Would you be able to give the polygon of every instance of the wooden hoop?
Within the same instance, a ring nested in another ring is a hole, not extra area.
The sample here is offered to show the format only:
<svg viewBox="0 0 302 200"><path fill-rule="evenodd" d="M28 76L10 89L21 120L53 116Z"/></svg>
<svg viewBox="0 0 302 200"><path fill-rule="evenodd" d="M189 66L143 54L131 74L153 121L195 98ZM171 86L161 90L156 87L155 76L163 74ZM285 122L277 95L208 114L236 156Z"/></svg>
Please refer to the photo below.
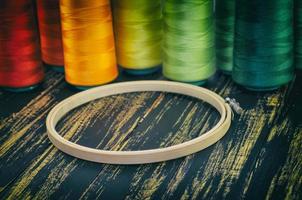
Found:
<svg viewBox="0 0 302 200"><path fill-rule="evenodd" d="M209 90L193 85L168 81L132 81L130 82L116 83L98 87L78 93L62 101L51 110L46 120L47 133L50 140L57 148L66 153L75 157L86 160L100 163L117 164L139 164L159 162L179 158L202 150L213 144L223 137L229 128L231 123L232 112L230 106L226 103L224 99L217 94ZM155 149L136 151L113 151L101 150L87 147L76 144L65 139L55 130L56 125L61 118L71 110L83 104L93 100L108 96L125 93L138 92L142 92L144 91L151 91L168 92L185 95L197 98L208 103L217 109L221 116L220 120L212 129L198 137L186 142L168 147Z"/></svg>

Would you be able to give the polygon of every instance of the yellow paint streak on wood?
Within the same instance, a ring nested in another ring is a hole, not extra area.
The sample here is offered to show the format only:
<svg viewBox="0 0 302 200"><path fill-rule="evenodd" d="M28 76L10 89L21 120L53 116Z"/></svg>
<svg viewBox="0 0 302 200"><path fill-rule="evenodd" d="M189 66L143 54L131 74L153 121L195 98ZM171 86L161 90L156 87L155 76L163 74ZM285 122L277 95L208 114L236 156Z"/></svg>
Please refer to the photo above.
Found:
<svg viewBox="0 0 302 200"><path fill-rule="evenodd" d="M30 183L47 164L56 159L56 160L61 159L55 155L58 151L54 146L50 146L43 154L26 169L22 176L15 185L9 193L8 199L20 198L24 190L26 190ZM84 107L71 117L70 124L66 123L62 129L65 129L72 124L71 128L67 130L69 131L63 137L68 140L77 133L82 130L83 127L89 124L90 115L96 114L90 110L89 107ZM63 163L57 166L52 172L49 176L49 179L44 183L47 185L52 185L52 187L58 187L53 185L50 183L57 180L58 176L54 175L62 170L62 165L66 162L64 159L65 153L60 153L61 157ZM73 164L69 165L67 163L67 173L65 170L65 176L63 176L61 181L63 181L67 176L74 168ZM45 196L49 195L49 191L42 187L44 192L39 193L40 195ZM100 107L104 106L101 102Z"/></svg>
<svg viewBox="0 0 302 200"><path fill-rule="evenodd" d="M230 190L230 186L233 181L237 180L242 169L246 162L246 161L250 154L252 149L256 142L262 130L265 125L267 117L263 110L260 106L258 109L254 109L247 111L242 115L239 121L244 122L249 122L243 130L239 130L235 129L236 135L242 139L234 137L229 143L226 150L222 145L216 145L215 148L209 157L209 159L203 171L202 172L198 172L196 177L193 182L192 194L192 198L196 199L203 190L203 198L209 198L210 194L213 195L223 188L224 198ZM212 181L213 178L218 176L220 177L220 181L216 190L213 194L213 188L216 187ZM206 181L209 184L205 185Z"/></svg>
<svg viewBox="0 0 302 200"><path fill-rule="evenodd" d="M190 199L190 196L187 188L184 193L182 195L180 199L181 200L186 200Z"/></svg>
<svg viewBox="0 0 302 200"><path fill-rule="evenodd" d="M268 96L266 105L269 106L276 107L280 105L280 97L281 93L278 93Z"/></svg>
<svg viewBox="0 0 302 200"><path fill-rule="evenodd" d="M268 200L270 199L272 194L274 190L274 188L276 184L278 178L277 175L275 175L272 180L271 183L271 184L268 191L266 196L265 199Z"/></svg>
<svg viewBox="0 0 302 200"><path fill-rule="evenodd" d="M197 106L194 106L191 110L185 117L185 118L181 124L180 128L178 129L176 133L172 133L172 138L168 139L171 141L169 145L172 145L179 144L186 140L190 140L192 138L188 135L190 135L190 131L192 124L191 125L193 118L191 117L193 117L197 110ZM167 144L162 143L161 142L161 146L167 146ZM166 141L164 142L166 143Z"/></svg>
<svg viewBox="0 0 302 200"><path fill-rule="evenodd" d="M159 95L152 104L145 112L142 118L143 119L144 119L154 110L159 106L163 99L164 99L165 95L164 93L160 93Z"/></svg>
<svg viewBox="0 0 302 200"><path fill-rule="evenodd" d="M58 151L52 146L51 146L35 161L34 161L22 176L21 180L14 186L12 188L7 199L12 199L12 200L20 198L23 191L27 188L30 183L43 167L46 166L46 165L51 157Z"/></svg>
<svg viewBox="0 0 302 200"><path fill-rule="evenodd" d="M164 116L166 113L171 107L173 100L171 99L166 102L164 106L160 111L155 117L155 119L148 124L144 131L143 131L139 134L137 134L137 138L140 137L144 137L144 139L143 141L139 140L134 140L130 138L128 143L131 144L136 144L139 142L142 146L146 144L149 140L148 141L149 137L150 136L146 136L146 133L156 126ZM155 109L164 98L163 96L159 96L155 105L157 106L152 108ZM148 110L146 114L150 115L149 114L151 113L151 109L149 112ZM159 146L162 147L164 146L160 146L160 144L159 143Z"/></svg>
<svg viewBox="0 0 302 200"><path fill-rule="evenodd" d="M201 178L195 178L193 185L193 194L192 198L195 200L202 190L203 192L203 198L208 198L210 195L210 188L212 188L212 183L211 179L218 176L220 177L220 182L216 190L217 194L223 187L224 194L224 198L229 193L231 184L238 179L239 175L249 156L254 145L268 120L270 124L275 117L277 113L277 101L280 97L279 93L268 98L269 100L268 106L274 106L269 113L264 112L264 110L261 105L263 104L262 100L258 101L258 103L255 109L247 111L240 117L239 121L243 122L249 122L246 128L243 127L241 130L236 129L235 132L238 132L239 137L245 136L241 139L236 141L231 141L225 150L222 146L217 145L215 149L212 153L210 157L206 167L203 173L198 173L196 177L203 177ZM251 177L246 179L247 183L244 189L246 191L249 184ZM210 185L207 185L207 189L204 183L210 180ZM211 192L212 198L214 194L215 196L215 191L213 195ZM239 144L238 141L242 141ZM227 151L227 154L223 153ZM253 174L253 171L249 173Z"/></svg>
<svg viewBox="0 0 302 200"><path fill-rule="evenodd" d="M196 104L193 106L191 106L193 102L189 102L183 112L189 114L182 114L173 126L174 127L178 126L175 124L180 124L180 128L176 132L172 133L172 132L167 136L166 140L160 143L160 147L167 146L184 142L184 141L189 140L193 137L192 133L195 132L191 130L201 130L200 132L202 133L209 128L210 124L208 120L209 109L206 109L205 114L199 119L198 123L193 125L194 116L197 112L200 105ZM133 179L133 183L131 184L130 189L136 190L135 188L139 187L140 189L137 194L128 195L126 199L149 199L162 183L164 181L163 177L166 177L167 172L164 167L165 162L153 171L151 177L143 180L141 178L150 173L149 170L138 170ZM175 166L169 169L170 172L175 172L175 175L171 179L167 188L167 190L163 195L163 200L176 190L178 186L185 176L187 172L187 168L192 164L192 160L195 155L190 155L183 159L180 165ZM171 108L171 102L168 102L165 106L165 108ZM162 112L160 119L165 115Z"/></svg>
<svg viewBox="0 0 302 200"><path fill-rule="evenodd" d="M48 162L42 161L44 162L35 168L34 173L31 173L33 166L35 166L36 162L30 166L20 180L17 185L10 193L10 197L19 197L29 184L32 180L45 165L50 162L54 159L58 160L62 160L59 165L55 167L49 175L46 182L42 185L37 197L46 197L58 187L60 183L64 181L67 176L77 165L73 162L70 164L65 163L64 158L64 154L58 154L61 156L54 156L58 149L53 149L49 155L48 154L46 161ZM90 125L91 120L104 106L104 101L98 101L100 102L93 103L81 109L75 114L71 118L68 122L64 124L62 130L65 131L64 138L69 140L77 133L85 128ZM58 181L58 174L61 175ZM60 172L65 172L66 173L60 174ZM45 155L41 155L44 157ZM56 182L56 184L52 183Z"/></svg>
<svg viewBox="0 0 302 200"><path fill-rule="evenodd" d="M302 171L301 172L302 166L302 154L296 152L301 152L302 148L302 130L301 128L297 128L293 133L293 137L290 143L288 154L285 164L283 166L274 177L267 194L266 199L273 199L272 195L275 188L281 185L283 188L285 183L285 192L286 190L285 199L291 200L289 199L301 199L301 191L300 191L302 184L302 175L301 177ZM280 134L286 132L288 131L280 129Z"/></svg>
<svg viewBox="0 0 302 200"><path fill-rule="evenodd" d="M90 123L95 115L99 113L104 106L105 101L100 100L96 102L92 103L81 109L68 120L64 125L62 129L64 134L64 138L70 139L79 132L92 124ZM64 154L59 154L59 157L51 154L52 159L50 158L48 159L50 163L53 159L62 160L51 172L48 176L47 179L41 187L37 194L36 198L45 198L51 194L65 179L69 173L75 169L77 165L74 160L68 164L64 161ZM26 179L22 178L23 182L27 183L28 186L32 179ZM117 103L121 103L124 99L118 97L115 99ZM16 190L11 193L17 196L22 193L16 193ZM18 191L23 191L26 187L19 188L18 187ZM121 121L117 120L119 123L123 122L124 118L120 117ZM143 102L136 102L138 107ZM43 169L43 166L40 166L39 169ZM139 99L143 101L145 97ZM106 104L110 104L110 102L106 101ZM135 110L130 113L135 114ZM100 173L105 173L106 169ZM118 168L115 170L120 171L120 169ZM110 113L109 111L105 113ZM117 175L117 173L114 174Z"/></svg>
<svg viewBox="0 0 302 200"><path fill-rule="evenodd" d="M133 193L125 197L126 200L137 199L142 199L147 200L151 199L152 195L158 188L163 181L165 179L166 175L161 173L165 165L165 163L160 163L153 172L150 178L144 180L142 184L141 183L140 191L137 191L139 192L135 194ZM144 174L140 174L141 177ZM136 182L136 183L140 184L137 182ZM140 176L135 176L138 177Z"/></svg>
<svg viewBox="0 0 302 200"><path fill-rule="evenodd" d="M37 97L32 100L22 109L18 113L14 113L10 116L0 121L0 131L6 127L10 127L10 130L5 133L11 135L3 141L0 147L0 157L4 155L10 151L10 150L20 138L24 136L34 125L46 115L54 101L52 94L55 86L57 86L63 79L64 78L61 76L54 79L46 80L45 84L47 87L47 89L40 93ZM21 148L21 146L25 145L25 141L16 148ZM16 153L18 149L15 149Z"/></svg>
<svg viewBox="0 0 302 200"><path fill-rule="evenodd" d="M268 96L266 104L267 106L272 107L271 112L271 114L269 118L268 123L271 124L275 118L275 117L277 114L278 107L280 107L280 99L282 95L282 93L278 93Z"/></svg>
<svg viewBox="0 0 302 200"><path fill-rule="evenodd" d="M41 115L36 116L42 108L47 106L51 101L51 99L49 96L45 96L35 103L31 108L23 109L20 113L20 119L22 119L22 122L19 122L12 125L11 129L8 134L11 133L11 134L8 139L6 139L4 143L0 146L0 156L2 156L7 153L10 149L21 137L25 135L30 128L42 118L46 114L48 110L44 111Z"/></svg>
<svg viewBox="0 0 302 200"><path fill-rule="evenodd" d="M51 97L54 89L63 79L63 76L58 76L60 77L55 76L55 78L51 79L47 79L45 82L45 86L48 88L43 91L36 97L29 102L22 110L16 113L14 113L10 116L0 121L0 130L8 125L12 127L11 129L20 129L23 125L27 121L29 116L33 116L34 117L37 112L41 109L44 109L41 106L47 99ZM15 132L18 130L14 130L10 132ZM47 103L50 104L50 102ZM46 105L43 106L46 107Z"/></svg>
<svg viewBox="0 0 302 200"><path fill-rule="evenodd" d="M142 181L144 176L143 175L147 173L149 173L147 172L151 169L151 165L141 165L136 171L136 172L133 177L131 181L132 184L130 185L135 186L139 186L141 181Z"/></svg>
<svg viewBox="0 0 302 200"><path fill-rule="evenodd" d="M302 184L302 178L301 174L302 164L302 154L301 156L302 145L301 140L302 142L302 130L300 129L296 134L290 145L289 155L287 158L286 164L284 165L281 178L283 176L287 177L288 183L286 189L287 193L286 194L285 199L289 200L292 199L301 199L301 191L300 191ZM296 153L299 152L301 153Z"/></svg>
<svg viewBox="0 0 302 200"><path fill-rule="evenodd" d="M125 141L125 139L129 134L133 132L134 129L139 121L139 117L131 127L126 132L122 133L121 130L135 114L138 110L138 109L142 107L144 103L149 96L151 94L147 93L142 93L142 94L135 97L131 103L131 104L128 109L125 109L120 112L116 118L117 123L112 123L115 125L113 130L111 131L114 131L113 137L111 137L106 146L110 147L111 150L117 150L126 145L127 141Z"/></svg>
<svg viewBox="0 0 302 200"><path fill-rule="evenodd" d="M68 176L78 165L76 161L78 159L74 159L70 162L65 161L65 154L61 153L52 158L51 162L53 160L60 161L51 171L46 180L41 186L40 189L35 196L36 199L44 199L50 196L61 184ZM63 137L69 140L75 135L81 132L82 130L91 125L91 120L105 105L104 101L100 101L98 102L92 103L85 107L79 110L73 115L71 117L64 125L62 129L68 132ZM80 137L75 140L76 143L80 138Z"/></svg>
<svg viewBox="0 0 302 200"><path fill-rule="evenodd" d="M50 174L48 175L47 179L44 183L40 188L39 190L32 199L47 199L61 184L71 172L75 169L77 165L75 165L76 161L76 159L73 159L71 162L66 165L66 162L63 161L59 163L56 167L52 169Z"/></svg>
<svg viewBox="0 0 302 200"><path fill-rule="evenodd" d="M273 126L271 130L267 139L267 142L269 142L273 140L273 138L280 136L278 135L281 134L280 129L282 130L286 130L287 125L288 126L289 121L290 120L286 119L285 120L284 119L280 125L278 124Z"/></svg>
<svg viewBox="0 0 302 200"><path fill-rule="evenodd" d="M102 193L105 188L104 184L103 183L109 180L113 180L124 170L124 166L112 165L108 165L104 164L102 169L92 182L89 185L82 194L80 198L78 199L93 199L90 196L91 192L93 194L93 198L95 199L99 199L99 197Z"/></svg>
<svg viewBox="0 0 302 200"><path fill-rule="evenodd" d="M7 152L4 154L7 156L6 159L6 163L0 163L0 166L11 162L12 163L19 158L24 156L24 154L29 152L39 146L41 142L45 140L47 137L47 135L43 133L42 134L37 132L37 129L43 126L43 124L39 124L39 122L35 123L34 122L30 128L27 131L31 133L24 133L24 138L23 136L21 142L17 143L17 145L12 143L11 148L7 149ZM50 110L46 110L37 117L37 120L42 120L43 116L45 116L48 112ZM34 140L36 141L29 146L31 147L27 147L25 151L24 150L23 148L29 143L33 141ZM38 126L38 127L35 126L39 125Z"/></svg>
<svg viewBox="0 0 302 200"><path fill-rule="evenodd" d="M176 191L178 186L180 183L184 178L187 172L187 169L191 166L192 162L192 157L193 159L194 155L190 155L186 157L185 157L183 162L179 165L177 170L169 183L167 189L164 194L163 197L163 199L167 198L171 194Z"/></svg>
<svg viewBox="0 0 302 200"><path fill-rule="evenodd" d="M141 93L139 97L134 99L128 109L121 113L116 119L114 123L113 122L115 132L116 132L120 134L123 134L118 132L128 121L125 120L125 114L127 119L128 120L133 117L133 116L137 110L139 108L144 105L145 100L150 97L150 93ZM104 168L88 187L84 192L80 198L81 199L85 199L89 198L89 195L92 190L100 195L102 193L103 187L100 183L102 179L102 177L106 176L106 179L109 180L113 179L117 176L122 172L122 168L115 168L114 173L109 173L111 174L109 177L107 172L109 167L106 164ZM137 124L142 122L152 111L158 107L165 96L162 92L155 100L151 106L144 112L143 117L135 119L135 121L131 127L127 130L126 135L127 135L133 131L133 130L137 125ZM115 148L121 149L124 149L130 141L125 141L127 142L124 142ZM149 126L145 129L147 129L151 126ZM123 102L118 102L121 103ZM134 104L135 106L132 105Z"/></svg>
<svg viewBox="0 0 302 200"><path fill-rule="evenodd" d="M32 198L32 197L29 191L25 193L27 194L24 195L24 199L27 200L31 200Z"/></svg>

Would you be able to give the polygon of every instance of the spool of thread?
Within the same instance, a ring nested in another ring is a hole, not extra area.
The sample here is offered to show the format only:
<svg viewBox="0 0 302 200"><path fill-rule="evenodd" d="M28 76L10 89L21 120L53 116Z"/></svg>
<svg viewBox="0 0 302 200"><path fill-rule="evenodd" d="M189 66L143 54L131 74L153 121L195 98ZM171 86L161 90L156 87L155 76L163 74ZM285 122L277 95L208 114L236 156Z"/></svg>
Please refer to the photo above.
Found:
<svg viewBox="0 0 302 200"><path fill-rule="evenodd" d="M164 21L163 52L163 73L166 78L177 81L187 82L195 84L203 84L206 79L207 79L215 73L215 59L214 36L213 5L212 0L189 0L183 1L165 0L164 9L163 13Z"/></svg>
<svg viewBox="0 0 302 200"><path fill-rule="evenodd" d="M40 49L39 38L37 30L34 5L32 1L26 0L13 1L9 0L2 0L0 3L0 20L1 18L0 28L0 86L12 91L24 91L34 89L42 80L44 75L43 68L40 56Z"/></svg>
<svg viewBox="0 0 302 200"><path fill-rule="evenodd" d="M215 4L216 18L216 64L217 68L226 74L231 74L233 66L233 52L234 40L235 18L235 0L216 0Z"/></svg>
<svg viewBox="0 0 302 200"><path fill-rule="evenodd" d="M233 80L251 90L273 90L293 79L293 0L252 0L236 0L236 11L234 57Z"/></svg>
<svg viewBox="0 0 302 200"><path fill-rule="evenodd" d="M117 77L118 73L115 54L114 40L110 2L109 0L60 0L61 21L63 42L65 69L65 78L68 83L81 89L104 84L112 81Z"/></svg>
<svg viewBox="0 0 302 200"><path fill-rule="evenodd" d="M295 0L295 7L294 5L295 13L295 64L296 68L302 69L302 1L300 0Z"/></svg>
<svg viewBox="0 0 302 200"><path fill-rule="evenodd" d="M162 62L161 57L162 26L162 17L161 0L113 0L113 12L114 26L117 50L117 60L119 65L127 72L136 75L140 75L152 73L159 70Z"/></svg>
<svg viewBox="0 0 302 200"><path fill-rule="evenodd" d="M60 15L59 0L37 0L38 21L40 33L41 49L42 59L45 63L49 65L55 70L60 71L64 71L64 59L63 54L62 39L60 19Z"/></svg>

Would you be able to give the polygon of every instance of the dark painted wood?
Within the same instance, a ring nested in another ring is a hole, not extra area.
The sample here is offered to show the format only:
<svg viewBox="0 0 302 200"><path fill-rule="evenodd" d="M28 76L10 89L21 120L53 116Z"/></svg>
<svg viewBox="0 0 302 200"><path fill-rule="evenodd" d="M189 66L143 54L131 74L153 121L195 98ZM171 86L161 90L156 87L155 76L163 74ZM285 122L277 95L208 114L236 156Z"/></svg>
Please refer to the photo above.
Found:
<svg viewBox="0 0 302 200"><path fill-rule="evenodd" d="M176 160L154 164L125 166L98 164L73 158L59 151L51 145L45 132L45 118L52 107L62 100L78 91L67 85L62 74L48 70L45 82L34 91L22 93L13 93L0 90L0 199L7 199L136 199L302 199L302 169L302 112L301 71L290 84L272 92L252 92L234 84L228 76L218 73L204 86L224 96L235 97L241 104L245 111L241 116L235 115L230 129L224 138L212 146L198 153ZM56 127L64 137L80 144L95 148L117 150L133 150L163 147L183 142L196 137L212 127L218 119L218 113L208 105L193 98L173 94L154 92L145 92L113 96L91 102L72 111ZM117 81L156 79L163 79L160 73L142 77L136 77L121 73Z"/></svg>

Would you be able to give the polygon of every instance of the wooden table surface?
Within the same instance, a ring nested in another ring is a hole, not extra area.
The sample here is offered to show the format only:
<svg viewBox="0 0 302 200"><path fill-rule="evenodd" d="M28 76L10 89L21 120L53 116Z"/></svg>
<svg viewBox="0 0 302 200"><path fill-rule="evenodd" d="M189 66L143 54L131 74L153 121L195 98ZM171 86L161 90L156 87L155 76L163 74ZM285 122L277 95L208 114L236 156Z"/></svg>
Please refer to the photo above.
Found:
<svg viewBox="0 0 302 200"><path fill-rule="evenodd" d="M45 82L34 91L22 93L13 93L0 90L0 199L137 199L289 199L302 199L302 116L302 72L298 73L295 79L290 84L272 92L251 92L233 83L229 77L218 73L204 86L224 96L235 97L244 109L243 115L235 115L230 130L219 142L200 152L177 160L145 165L115 165L99 164L77 159L59 151L51 144L46 135L45 120L50 109L60 101L77 92L65 83L63 75L47 69ZM218 113L208 105L193 98L173 94L154 92L144 92L109 97L91 102L72 111L58 124L57 129L66 138L77 143L94 148L117 150L136 150L162 147L180 143L196 137L212 127L219 117ZM139 78L122 73L117 81L144 79L163 79L160 73Z"/></svg>

